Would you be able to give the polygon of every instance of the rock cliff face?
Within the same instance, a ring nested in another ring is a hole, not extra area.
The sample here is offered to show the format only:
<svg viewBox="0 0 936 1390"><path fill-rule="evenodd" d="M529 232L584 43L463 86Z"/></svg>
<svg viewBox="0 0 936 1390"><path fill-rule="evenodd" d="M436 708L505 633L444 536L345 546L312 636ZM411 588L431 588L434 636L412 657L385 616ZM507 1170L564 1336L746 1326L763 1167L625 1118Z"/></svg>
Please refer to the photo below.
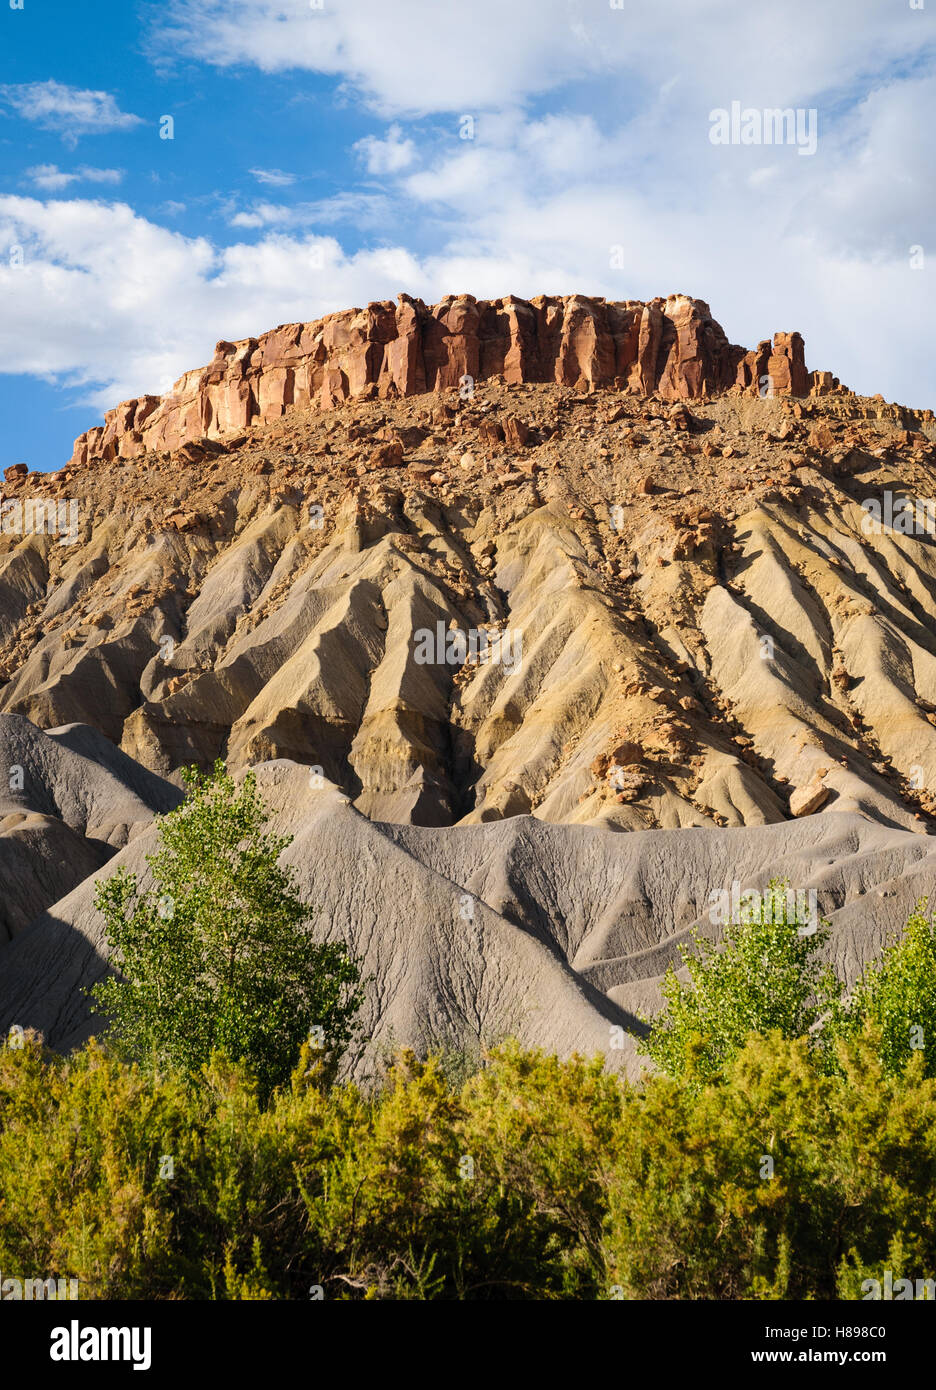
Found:
<svg viewBox="0 0 936 1390"><path fill-rule="evenodd" d="M0 760L10 790L0 798L0 865L8 891L0 912L0 1035L14 1022L67 1049L91 1030L83 988L100 976L107 956L93 878L122 866L143 874L157 834L149 819L175 803L183 765L256 767L322 938L348 940L370 979L363 1076L389 1045L474 1047L513 1032L527 1045L591 1053L660 1005L659 980L694 925L712 934L711 894L780 877L815 890L834 927L826 952L849 981L924 894L936 901L936 424L932 414L854 396L827 373L806 374L800 335L780 334L749 352L729 344L704 304L687 298L610 305L578 298L480 303L463 296L430 309L411 298L287 327L241 344L222 344L210 368L187 374L170 397L126 403L79 443L76 463L51 476L8 468L0 498ZM607 1051L609 1066L637 1066L630 1040Z"/></svg>
<svg viewBox="0 0 936 1390"><path fill-rule="evenodd" d="M308 408L328 409L349 400L391 399L451 389L468 376L473 382L554 383L586 391L605 386L667 401L692 401L734 390L757 395L768 377L774 395L827 394L839 385L830 373L806 373L803 340L798 333L779 333L750 352L730 343L705 302L679 294L650 301L609 302L577 296L477 300L469 295L451 296L432 306L402 294L396 306L387 301L333 314L315 322L284 325L254 339L218 343L210 365L184 374L166 397L146 396L123 403L105 415L105 423L76 440L73 466L175 450L187 443L228 438L254 423Z"/></svg>
<svg viewBox="0 0 936 1390"><path fill-rule="evenodd" d="M936 564L930 532L869 525L868 501L889 515L896 497L936 498L936 445L932 420L841 392L811 400L726 393L687 405L605 389L485 380L464 401L457 387L396 399L349 400L328 411L297 407L217 444L188 442L172 452L7 480L0 548L0 711L25 716L41 728L90 723L156 774L175 779L181 765L223 757L235 768L281 757L323 772L373 821L435 825L472 824L531 812L545 821L608 822L621 829L759 825L826 810L858 812L902 829L936 828Z"/></svg>

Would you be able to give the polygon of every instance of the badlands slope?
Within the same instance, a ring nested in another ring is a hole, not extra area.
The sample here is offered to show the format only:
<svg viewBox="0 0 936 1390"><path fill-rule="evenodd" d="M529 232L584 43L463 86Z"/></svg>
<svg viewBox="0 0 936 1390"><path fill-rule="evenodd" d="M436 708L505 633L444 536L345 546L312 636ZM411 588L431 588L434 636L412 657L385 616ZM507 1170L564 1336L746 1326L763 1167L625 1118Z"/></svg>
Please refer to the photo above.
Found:
<svg viewBox="0 0 936 1390"><path fill-rule="evenodd" d="M608 1048L609 1032L655 1004L658 978L713 890L786 872L796 887L816 887L836 929L829 949L850 976L932 885L931 835L936 824L936 548L931 534L870 527L862 502L936 497L936 433L932 416L852 395L825 373L806 374L798 335L783 334L751 353L731 346L697 300L605 307L598 301L498 301L465 320L465 296L405 320L396 337L381 305L354 339L354 319L303 326L242 345L222 344L212 366L182 379L171 397L120 407L59 475L9 478L2 515L38 497L77 503L74 535L0 534L0 736L13 769L0 842L11 890L0 929L0 1026L34 1024L62 1047L88 1032L79 987L106 967L90 876L119 861L139 865L152 841L149 818L173 804L180 765L225 757L234 769L258 764L322 932L351 939L374 978L370 1050L397 1042L466 1044L510 1032L559 1050ZM424 633L500 633L509 661L421 662ZM608 1058L632 1066L630 1043Z"/></svg>

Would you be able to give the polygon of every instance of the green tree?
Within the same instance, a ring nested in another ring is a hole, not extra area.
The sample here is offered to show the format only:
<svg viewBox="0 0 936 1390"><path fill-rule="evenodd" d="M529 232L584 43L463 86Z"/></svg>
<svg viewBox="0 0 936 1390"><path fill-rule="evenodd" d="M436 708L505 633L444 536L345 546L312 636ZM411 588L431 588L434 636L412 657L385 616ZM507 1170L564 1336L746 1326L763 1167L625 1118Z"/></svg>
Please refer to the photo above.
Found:
<svg viewBox="0 0 936 1390"><path fill-rule="evenodd" d="M910 915L902 934L888 945L879 961L870 961L854 988L846 1009L837 1017L836 1032L848 1037L860 1033L869 1021L880 1033L880 1058L887 1072L899 1074L916 1051L923 1054L924 1075L931 1078L936 1076L936 916L926 916L927 901L924 897Z"/></svg>
<svg viewBox="0 0 936 1390"><path fill-rule="evenodd" d="M237 786L219 760L210 776L186 769L187 800L159 821L160 848L147 859L154 887L139 893L135 876L123 870L97 886L96 905L104 919L117 970L92 990L94 1010L109 1019L109 1035L123 1054L196 1072L217 1051L250 1067L263 1095L288 1079L302 1044L310 1035L327 1071L331 1072L351 1039L360 1002L359 970L343 944L317 944L308 933L309 909L298 897L291 871L279 865L278 857L292 837L276 837L263 829L269 817L251 772Z"/></svg>
<svg viewBox="0 0 936 1390"><path fill-rule="evenodd" d="M693 936L694 951L681 952L690 983L683 984L670 967L661 988L666 1007L651 1021L651 1032L638 1046L668 1075L680 1078L691 1074L697 1083L716 1077L739 1051L750 1033L765 1034L775 1029L785 1038L809 1037L816 1058L830 1059L829 1038L823 1021L839 1016L841 986L829 968L820 965L816 953L828 938L827 924L810 924L791 899L785 882L772 879L765 891L741 913L741 920L727 924L723 949L696 932Z"/></svg>

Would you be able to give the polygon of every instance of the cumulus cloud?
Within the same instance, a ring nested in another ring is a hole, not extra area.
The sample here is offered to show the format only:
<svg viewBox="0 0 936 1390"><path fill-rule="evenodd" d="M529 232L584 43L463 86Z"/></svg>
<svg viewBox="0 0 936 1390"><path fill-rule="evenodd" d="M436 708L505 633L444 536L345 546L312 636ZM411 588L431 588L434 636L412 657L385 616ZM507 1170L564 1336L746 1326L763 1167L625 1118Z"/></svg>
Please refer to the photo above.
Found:
<svg viewBox="0 0 936 1390"><path fill-rule="evenodd" d="M574 72L589 69L590 59L585 46L569 32L569 0L511 0L509 5L491 0L474 0L469 10L458 4L427 4L425 0L357 0L354 5L327 5L314 10L306 0L175 0L154 27L154 50L165 59L182 53L224 68L246 63L268 72L309 70L346 78L379 108L403 112L469 110L500 104L506 86L519 90L544 90ZM581 0L571 0L573 9L582 9Z"/></svg>
<svg viewBox="0 0 936 1390"><path fill-rule="evenodd" d="M81 135L100 134L132 128L142 123L141 117L121 111L113 96L106 92L73 88L51 79L45 82L0 86L0 100L25 119L62 136L66 143L74 144Z"/></svg>
<svg viewBox="0 0 936 1390"><path fill-rule="evenodd" d="M582 182L599 185L611 171L623 174L622 143L619 130L602 131L590 115L552 115L528 121L517 110L486 119L473 140L448 142L421 170L406 176L402 187L416 199L449 207L459 217L478 215L486 205L501 207L520 198L544 196L549 190Z"/></svg>
<svg viewBox="0 0 936 1390"><path fill-rule="evenodd" d="M426 112L475 113L514 104L577 80L629 77L625 87L615 84L608 95L615 106L637 111L660 85L669 82L674 103L696 103L706 112L735 98L757 106L800 104L817 92L840 93L858 78L865 80L896 62L917 64L934 37L932 13L925 9L896 15L894 5L877 0L787 0L781 19L769 6L738 6L734 0L672 0L664 6L628 1L616 10L603 0L472 0L472 5L427 4L425 0L365 0L313 10L306 0L172 0L165 17L156 21L153 44L162 55L184 54L223 67L245 64L270 72L306 70L342 78L380 110L405 114Z"/></svg>
<svg viewBox="0 0 936 1390"><path fill-rule="evenodd" d="M382 140L374 136L366 136L355 144L354 148L363 160L369 173L376 175L396 174L411 165L415 159L416 149L414 141L403 136L402 126L394 124L389 127L386 138Z"/></svg>
<svg viewBox="0 0 936 1390"><path fill-rule="evenodd" d="M53 164L43 164L26 169L26 177L43 191L58 192L75 182L93 182L114 185L119 184L123 177L123 170L83 166L71 171L63 171Z"/></svg>
<svg viewBox="0 0 936 1390"><path fill-rule="evenodd" d="M417 260L402 248L367 250L348 256L331 236L268 234L258 244L217 247L202 237L186 237L146 220L126 205L77 200L47 201L0 196L0 295L5 309L0 321L0 359L4 371L59 379L103 411L121 400L146 392L164 392L183 371L210 360L216 339L251 336L278 323L310 318L379 296L393 296L402 288L429 293L434 286ZM9 265L6 247L21 247L23 265Z"/></svg>

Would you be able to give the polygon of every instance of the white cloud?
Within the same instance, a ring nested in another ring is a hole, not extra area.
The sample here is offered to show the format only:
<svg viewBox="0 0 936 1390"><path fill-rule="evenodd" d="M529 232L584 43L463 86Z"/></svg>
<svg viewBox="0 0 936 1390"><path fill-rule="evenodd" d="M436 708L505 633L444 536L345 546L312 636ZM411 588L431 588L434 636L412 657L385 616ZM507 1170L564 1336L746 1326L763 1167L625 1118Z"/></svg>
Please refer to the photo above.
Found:
<svg viewBox="0 0 936 1390"><path fill-rule="evenodd" d="M307 0L173 0L166 21L156 22L155 50L168 59L181 52L222 67L248 63L268 72L306 69L349 79L380 108L399 111L477 110L501 103L505 85L520 90L546 90L577 67L586 72L590 63L575 64L576 39L569 37L568 3L555 0L474 0L469 10L459 4L427 4L425 0L358 0L352 5L326 3L321 10L312 9Z"/></svg>
<svg viewBox="0 0 936 1390"><path fill-rule="evenodd" d="M269 169L253 168L248 171L260 184L277 187L285 187L296 183L296 175L276 169Z"/></svg>
<svg viewBox="0 0 936 1390"><path fill-rule="evenodd" d="M230 217L229 225L235 228L244 229L258 229L276 221L280 214L285 214L288 210L284 208L277 208L272 205L258 205L253 212L239 212Z"/></svg>
<svg viewBox="0 0 936 1390"><path fill-rule="evenodd" d="M902 253L909 244L929 242L936 217L936 147L930 133L936 121L936 74L891 82L875 89L847 116L833 140L834 157L828 161L821 196L813 200L809 213L830 240L838 239L855 252L872 258L885 253Z"/></svg>
<svg viewBox="0 0 936 1390"><path fill-rule="evenodd" d="M165 391L182 372L210 360L217 338L234 339L256 334L279 323L312 318L378 297L393 297L400 289L430 293L434 285L414 256L399 248L345 254L333 237L269 233L259 244L216 247L204 238L188 238L147 221L125 205L78 200L46 201L0 196L0 249L15 244L24 247L24 266L14 269L0 256L0 359L4 371L56 378L81 392L102 411L136 394Z"/></svg>
<svg viewBox="0 0 936 1390"><path fill-rule="evenodd" d="M168 57L183 53L224 68L245 63L269 72L308 70L345 80L378 108L389 113L477 113L520 102L578 79L629 79L613 86L611 101L632 113L650 102L658 82L671 87L666 100L698 103L705 111L737 99L756 106L799 104L819 92L840 92L858 78L866 79L898 60L916 64L934 37L932 10L896 13L893 5L876 0L786 0L782 24L769 6L738 6L734 0L671 0L665 5L630 3L616 11L604 0L477 0L469 6L412 0L364 0L312 9L306 0L171 0L167 19L156 21L155 50Z"/></svg>
<svg viewBox="0 0 936 1390"><path fill-rule="evenodd" d="M431 164L402 181L405 191L419 200L447 206L460 216L477 217L487 205L502 206L530 196L541 196L572 181L600 182L610 172L622 173L620 141L611 133L603 132L590 115L553 115L529 122L516 110L485 119L475 139L446 147Z"/></svg>
<svg viewBox="0 0 936 1390"><path fill-rule="evenodd" d="M53 164L45 164L26 169L26 176L38 187L45 191L52 192L59 191L76 182L94 182L115 185L120 183L123 177L123 170L84 166L72 171L63 171Z"/></svg>
<svg viewBox="0 0 936 1390"><path fill-rule="evenodd" d="M0 86L0 100L11 107L21 116L45 129L60 134L67 143L74 144L81 135L106 133L130 128L142 123L141 118L121 111L113 96L106 92L73 88L51 79L45 82Z"/></svg>
<svg viewBox="0 0 936 1390"><path fill-rule="evenodd" d="M379 226L388 214L388 201L381 195L349 191L321 200L288 205L263 202L254 203L249 210L229 210L228 222L231 227L242 229L258 229L266 227L291 228L306 228L318 225L332 225L342 222L353 222L359 230Z"/></svg>
<svg viewBox="0 0 936 1390"><path fill-rule="evenodd" d="M386 139L382 140L374 136L367 136L357 142L353 147L365 161L368 172L374 175L397 174L412 164L416 154L416 146L412 139L404 138L401 126L393 123L388 129Z"/></svg>
<svg viewBox="0 0 936 1390"><path fill-rule="evenodd" d="M121 204L0 198L0 246L22 244L26 263L20 270L0 265L0 359L8 371L54 376L81 387L101 410L135 394L164 390L183 371L209 361L216 339L253 336L279 323L302 320L406 291L431 301L465 289L477 295L586 292L623 300L681 291L707 299L731 338L750 346L777 329L804 331L809 365L832 370L853 388L917 406L934 405L926 317L918 312L924 273L911 271L907 258L895 256L874 263L824 247L817 234L790 234L766 254L763 236L736 222L736 203L726 201L718 212L685 206L679 215L638 189L577 185L536 199L527 189L508 209L491 205L469 222L456 219L439 251L420 257L400 245L348 254L334 237L268 230L258 243L221 247L156 226ZM609 251L614 244L625 247L626 270L611 269ZM776 214L772 203L761 210L763 234Z"/></svg>

